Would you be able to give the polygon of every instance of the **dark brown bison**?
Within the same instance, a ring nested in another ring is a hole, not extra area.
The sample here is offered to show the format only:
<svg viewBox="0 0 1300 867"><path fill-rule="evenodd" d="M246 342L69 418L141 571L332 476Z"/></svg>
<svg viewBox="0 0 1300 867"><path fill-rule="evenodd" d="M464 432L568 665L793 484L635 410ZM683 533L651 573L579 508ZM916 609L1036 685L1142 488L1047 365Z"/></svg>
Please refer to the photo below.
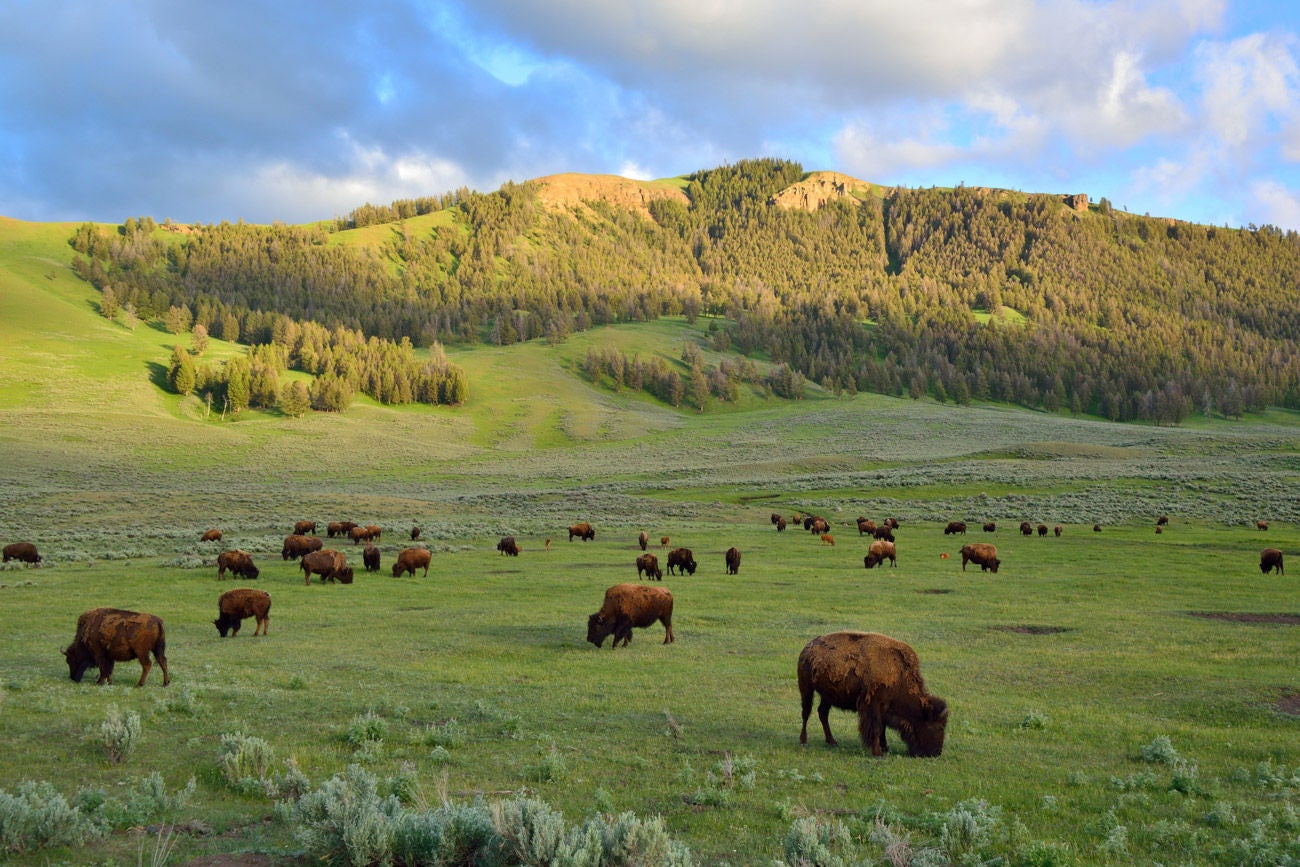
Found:
<svg viewBox="0 0 1300 867"><path fill-rule="evenodd" d="M381 553L379 549L372 544L368 544L363 550L362 554L363 566L367 572L375 572L379 571L381 564Z"/></svg>
<svg viewBox="0 0 1300 867"><path fill-rule="evenodd" d="M392 568L392 577L399 577L405 572L413 577L417 568L423 568L423 576L427 577L431 559L431 552L424 548L405 548L398 554L397 559Z"/></svg>
<svg viewBox="0 0 1300 867"><path fill-rule="evenodd" d="M347 566L345 554L333 549L324 549L308 553L301 558L300 567L304 573L304 584L310 584L310 575L318 574L322 583L327 581L349 584L353 583L354 575L353 570Z"/></svg>
<svg viewBox="0 0 1300 867"><path fill-rule="evenodd" d="M996 522L985 522L982 527L983 531L987 533L992 533L996 531Z"/></svg>
<svg viewBox="0 0 1300 867"><path fill-rule="evenodd" d="M613 633L614 640L611 648L616 648L621 642L625 647L630 643L633 628L646 628L658 621L663 623L666 632L663 644L672 643L675 639L671 624L673 601L671 592L662 586L631 583L622 583L606 589L601 610L589 616L587 640L598 648L602 647L604 639Z"/></svg>
<svg viewBox="0 0 1300 867"><path fill-rule="evenodd" d="M787 527L787 522L783 517L779 517L775 524L776 528L778 532L784 532Z"/></svg>
<svg viewBox="0 0 1300 867"><path fill-rule="evenodd" d="M726 574L733 575L738 574L741 561L741 553L737 548L731 547L726 551L724 556L726 568Z"/></svg>
<svg viewBox="0 0 1300 867"><path fill-rule="evenodd" d="M1055 537L1059 538L1062 535L1063 529L1062 525L1057 524L1059 525L1055 525L1053 530Z"/></svg>
<svg viewBox="0 0 1300 867"><path fill-rule="evenodd" d="M811 531L813 521L816 520L816 516L810 515L803 517L802 522L803 528L807 531Z"/></svg>
<svg viewBox="0 0 1300 867"><path fill-rule="evenodd" d="M965 535L967 530L967 526L964 522L958 521L952 521L947 524L943 531L945 535L951 535L958 534Z"/></svg>
<svg viewBox="0 0 1300 867"><path fill-rule="evenodd" d="M515 556L519 555L520 549L514 537L512 536L504 536L498 543L497 548L498 552L504 555Z"/></svg>
<svg viewBox="0 0 1300 867"><path fill-rule="evenodd" d="M1048 527L1044 524L1039 524L1037 527L1037 532L1040 537L1045 537L1048 533Z"/></svg>
<svg viewBox="0 0 1300 867"><path fill-rule="evenodd" d="M782 520L782 515L779 513L771 513L770 518L770 524L777 525L778 521Z"/></svg>
<svg viewBox="0 0 1300 867"><path fill-rule="evenodd" d="M1255 523L1258 530L1264 531L1268 530L1268 522L1264 520L1259 520Z"/></svg>
<svg viewBox="0 0 1300 867"><path fill-rule="evenodd" d="M1020 531L1023 536L1031 536L1033 532L1033 528L1029 521L1023 521L1020 526Z"/></svg>
<svg viewBox="0 0 1300 867"><path fill-rule="evenodd" d="M868 553L864 558L864 567L870 569L882 564L885 559L891 560L891 567L896 567L896 543L883 540L876 540L870 545Z"/></svg>
<svg viewBox="0 0 1300 867"><path fill-rule="evenodd" d="M143 671L136 687L143 686L151 669L150 653L162 669L165 687L170 681L165 652L166 648L164 623L160 618L151 614L104 607L84 612L78 619L74 641L64 652L69 668L70 678L75 682L80 682L88 668L94 667L99 669L97 684L112 684L112 674L115 662L139 659Z"/></svg>
<svg viewBox="0 0 1300 867"><path fill-rule="evenodd" d="M874 521L864 517L859 517L856 523L860 535L866 535L873 536L877 526Z"/></svg>
<svg viewBox="0 0 1300 867"><path fill-rule="evenodd" d="M256 626L254 636L267 634L271 604L270 594L260 589L238 588L223 593L219 599L219 617L213 622L222 638L226 637L228 631L232 637L237 637L243 619L250 617L256 618Z"/></svg>
<svg viewBox="0 0 1300 867"><path fill-rule="evenodd" d="M1094 533L1098 533L1102 532L1102 528L1100 524L1094 524L1092 529Z"/></svg>
<svg viewBox="0 0 1300 867"><path fill-rule="evenodd" d="M1161 514L1158 518L1156 522L1157 526L1166 526L1169 522L1169 516Z"/></svg>
<svg viewBox="0 0 1300 867"><path fill-rule="evenodd" d="M417 541L421 533L421 528L417 526L413 526L410 532L410 539L412 542Z"/></svg>
<svg viewBox="0 0 1300 867"><path fill-rule="evenodd" d="M3 562L7 563L11 560L16 560L28 564L40 564L42 559L33 543L27 542L19 542L6 545L3 549Z"/></svg>
<svg viewBox="0 0 1300 867"><path fill-rule="evenodd" d="M355 522L346 521L340 522L329 522L327 525L327 531L328 537L333 538L337 536L348 537L352 529L358 526Z"/></svg>
<svg viewBox="0 0 1300 867"><path fill-rule="evenodd" d="M668 555L667 562L669 575L674 574L674 569L678 570L678 574L685 574L693 576L697 566L691 549L680 547L672 550Z"/></svg>
<svg viewBox="0 0 1300 867"><path fill-rule="evenodd" d="M996 547L986 543L965 544L961 549L962 567L964 572L969 561L980 565L982 571L990 571L997 574L1000 564Z"/></svg>
<svg viewBox="0 0 1300 867"><path fill-rule="evenodd" d="M877 527L873 534L873 539L892 542L896 540L892 528L884 525L882 525Z"/></svg>
<svg viewBox="0 0 1300 867"><path fill-rule="evenodd" d="M1283 552L1275 548L1266 548L1261 553L1260 569L1262 573L1267 574L1272 570L1276 570L1277 574L1284 574Z"/></svg>
<svg viewBox="0 0 1300 867"><path fill-rule="evenodd" d="M222 541L223 537L222 531L214 528L206 530L201 536L200 541L205 542Z"/></svg>
<svg viewBox="0 0 1300 867"><path fill-rule="evenodd" d="M639 580L644 572L645 577L656 580L662 580L663 574L662 570L659 565L656 555L647 553L641 555L636 558L636 565L638 578Z"/></svg>
<svg viewBox="0 0 1300 867"><path fill-rule="evenodd" d="M798 657L797 674L803 721L799 743L807 744L807 725L815 692L820 696L818 713L828 745L837 745L829 726L829 712L832 707L858 712L861 743L876 757L887 752L885 727L899 731L911 757L938 757L942 751L949 711L944 700L928 693L919 669L919 657L909 645L880 633L843 631L817 637L808 643Z"/></svg>
<svg viewBox="0 0 1300 867"><path fill-rule="evenodd" d="M282 550L282 560L296 559L307 554L319 551L323 548L323 542L318 537L298 535L294 534L285 538Z"/></svg>
<svg viewBox="0 0 1300 867"><path fill-rule="evenodd" d="M231 570L235 576L248 580L256 580L259 576L259 570L254 564L250 555L245 551L236 549L225 551L218 555L217 562L219 580L224 580L226 571Z"/></svg>
<svg viewBox="0 0 1300 867"><path fill-rule="evenodd" d="M295 523L293 531L295 535L314 535L317 530L317 521L300 520Z"/></svg>
<svg viewBox="0 0 1300 867"><path fill-rule="evenodd" d="M595 531L589 523L585 522L581 522L568 527L569 542L576 536L584 541L594 540L595 536Z"/></svg>
<svg viewBox="0 0 1300 867"><path fill-rule="evenodd" d="M638 543L641 550L646 551L648 546L649 538L648 534L644 531L640 531L638 538Z"/></svg>

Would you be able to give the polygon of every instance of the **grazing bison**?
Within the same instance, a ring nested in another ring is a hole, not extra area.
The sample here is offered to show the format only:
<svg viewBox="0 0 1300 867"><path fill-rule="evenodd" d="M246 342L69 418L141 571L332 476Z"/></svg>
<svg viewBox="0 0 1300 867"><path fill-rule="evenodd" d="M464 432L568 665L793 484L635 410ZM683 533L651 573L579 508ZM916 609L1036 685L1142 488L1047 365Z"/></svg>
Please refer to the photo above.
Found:
<svg viewBox="0 0 1300 867"><path fill-rule="evenodd" d="M891 529L899 529L899 520L895 517L889 517L884 520L883 525Z"/></svg>
<svg viewBox="0 0 1300 867"><path fill-rule="evenodd" d="M257 618L254 636L267 634L271 601L270 594L260 589L238 588L223 593L219 599L219 617L213 622L222 638L226 637L228 631L232 637L237 637L242 620L249 617Z"/></svg>
<svg viewBox="0 0 1300 867"><path fill-rule="evenodd" d="M1264 531L1268 530L1268 522L1264 520L1259 520L1255 523L1258 530Z"/></svg>
<svg viewBox="0 0 1300 867"><path fill-rule="evenodd" d="M355 545L363 541L369 542L380 539L383 530L378 526L374 525L367 526L355 526L348 531L349 536L353 541Z"/></svg>
<svg viewBox="0 0 1300 867"><path fill-rule="evenodd" d="M943 531L945 535L953 535L958 534L965 535L967 530L967 526L964 522L958 521L950 521Z"/></svg>
<svg viewBox="0 0 1300 867"><path fill-rule="evenodd" d="M575 536L585 541L594 540L595 536L595 531L589 523L585 522L582 522L572 525L568 529L569 541L571 542Z"/></svg>
<svg viewBox="0 0 1300 867"><path fill-rule="evenodd" d="M829 712L832 707L858 711L861 743L876 757L886 753L886 726L898 730L912 757L937 757L942 751L949 711L944 700L928 693L919 669L919 657L909 645L880 633L843 631L817 637L808 643L798 657L797 679L801 697L802 721L800 744L807 744L807 725L815 692L820 696L818 712L827 744L837 746L829 726Z"/></svg>
<svg viewBox="0 0 1300 867"><path fill-rule="evenodd" d="M667 557L668 572L671 576L676 568L679 574L693 575L697 567L691 549L680 547L672 550Z"/></svg>
<svg viewBox="0 0 1300 867"><path fill-rule="evenodd" d="M368 525L366 529L368 533L368 540L372 541L381 539L382 535L382 528L377 525Z"/></svg>
<svg viewBox="0 0 1300 867"><path fill-rule="evenodd" d="M227 569L231 570L236 576L248 580L256 580L259 576L259 570L254 564L250 555L245 551L236 549L222 552L217 558L218 576L219 580L224 580Z"/></svg>
<svg viewBox="0 0 1300 867"><path fill-rule="evenodd" d="M70 678L75 682L80 682L88 668L95 667L100 671L97 684L112 684L112 674L115 662L139 659L143 671L136 687L143 686L151 668L150 653L162 669L165 687L170 681L165 652L166 648L164 624L160 618L151 614L104 607L84 612L78 619L74 641L64 652L69 668Z"/></svg>
<svg viewBox="0 0 1300 867"><path fill-rule="evenodd" d="M886 525L882 525L877 527L873 534L873 539L880 540L891 542L895 541L895 539L892 528Z"/></svg>
<svg viewBox="0 0 1300 867"><path fill-rule="evenodd" d="M667 547L671 541L669 536L661 536L660 539L661 547Z"/></svg>
<svg viewBox="0 0 1300 867"><path fill-rule="evenodd" d="M638 578L639 580L644 572L645 577L656 580L662 580L663 573L658 563L657 557L653 554L646 553L641 555L636 558L636 565Z"/></svg>
<svg viewBox="0 0 1300 867"><path fill-rule="evenodd" d="M823 533L820 537L821 544L826 545L834 546L835 542L832 534L828 533Z"/></svg>
<svg viewBox="0 0 1300 867"><path fill-rule="evenodd" d="M819 535L828 533L830 529L829 523L825 518L819 517L814 517L810 523L806 522L808 531L815 535Z"/></svg>
<svg viewBox="0 0 1300 867"><path fill-rule="evenodd" d="M630 644L632 629L649 627L657 621L662 622L666 630L664 645L675 641L671 623L673 604L672 592L661 586L624 583L606 589L601 610L589 616L587 640L599 649L610 634L614 636L613 648Z"/></svg>
<svg viewBox="0 0 1300 867"><path fill-rule="evenodd" d="M648 546L649 538L648 534L644 531L641 531L638 536L638 543L641 550L646 551Z"/></svg>
<svg viewBox="0 0 1300 867"><path fill-rule="evenodd" d="M308 553L301 558L300 567L304 573L304 584L310 584L310 574L318 574L322 583L327 580L347 584L352 584L354 577L353 570L347 566L345 554L333 549L324 549Z"/></svg>
<svg viewBox="0 0 1300 867"><path fill-rule="evenodd" d="M1040 537L1045 537L1048 533L1048 527L1044 524L1039 524L1037 527L1037 532Z"/></svg>
<svg viewBox="0 0 1300 867"><path fill-rule="evenodd" d="M323 542L318 537L298 535L294 534L285 538L282 550L282 560L296 559L311 553L320 551L323 547Z"/></svg>
<svg viewBox="0 0 1300 867"><path fill-rule="evenodd" d="M1283 552L1275 548L1266 548L1261 553L1260 569L1262 573L1267 574L1272 570L1276 570L1277 574L1284 574Z"/></svg>
<svg viewBox="0 0 1300 867"><path fill-rule="evenodd" d="M1163 527L1159 525L1158 524L1155 528L1155 534L1162 534L1163 530Z"/></svg>
<svg viewBox="0 0 1300 867"><path fill-rule="evenodd" d="M328 537L333 538L337 536L348 537L352 529L358 526L355 522L346 521L340 522L329 522L327 525L327 531Z"/></svg>
<svg viewBox="0 0 1300 867"><path fill-rule="evenodd" d="M1033 532L1033 528L1029 521L1023 521L1020 526L1020 531L1023 536L1031 536Z"/></svg>
<svg viewBox="0 0 1300 867"><path fill-rule="evenodd" d="M1166 526L1169 522L1169 516L1161 514L1158 518L1156 522L1157 526Z"/></svg>
<svg viewBox="0 0 1300 867"><path fill-rule="evenodd" d="M7 563L11 560L16 560L29 564L39 564L42 560L34 544L29 542L19 542L6 545L3 549L3 562Z"/></svg>
<svg viewBox="0 0 1300 867"><path fill-rule="evenodd" d="M364 568L368 572L375 572L379 571L381 564L381 554L379 549L372 544L368 544L363 551L362 556Z"/></svg>
<svg viewBox="0 0 1300 867"><path fill-rule="evenodd" d="M774 525L778 523L778 521L782 520L782 517L780 513L771 513L770 518L770 523Z"/></svg>
<svg viewBox="0 0 1300 867"><path fill-rule="evenodd" d="M811 531L812 525L814 520L816 520L816 516L809 515L803 517L802 522L803 528L807 531Z"/></svg>
<svg viewBox="0 0 1300 867"><path fill-rule="evenodd" d="M1054 534L1058 539L1062 535L1063 529L1062 525L1054 525Z"/></svg>
<svg viewBox="0 0 1300 867"><path fill-rule="evenodd" d="M784 532L787 527L787 522L783 517L779 517L775 524L776 528L778 532Z"/></svg>
<svg viewBox="0 0 1300 867"><path fill-rule="evenodd" d="M513 536L505 536L498 542L497 549L500 554L518 557L520 550L518 544Z"/></svg>
<svg viewBox="0 0 1300 867"><path fill-rule="evenodd" d="M968 562L974 562L980 566L982 571L991 571L997 574L1000 563L995 545L984 543L965 544L961 550L963 572Z"/></svg>
<svg viewBox="0 0 1300 867"><path fill-rule="evenodd" d="M293 533L297 535L314 535L317 530L317 521L299 520L295 524Z"/></svg>
<svg viewBox="0 0 1300 867"><path fill-rule="evenodd" d="M987 533L992 533L996 531L996 522L985 522L982 527L983 531Z"/></svg>
<svg viewBox="0 0 1300 867"><path fill-rule="evenodd" d="M205 531L201 536L200 541L205 542L222 541L223 537L223 534L221 530L213 528Z"/></svg>
<svg viewBox="0 0 1300 867"><path fill-rule="evenodd" d="M431 559L431 552L424 548L406 548L399 553L397 559L392 568L392 577L398 577L407 572L413 577L417 568L423 568L423 576L427 577Z"/></svg>
<svg viewBox="0 0 1300 867"><path fill-rule="evenodd" d="M877 527L876 523L872 520L863 517L859 517L856 523L860 535L873 535Z"/></svg>
<svg viewBox="0 0 1300 867"><path fill-rule="evenodd" d="M727 575L738 575L741 559L741 554L737 548L731 547L724 554Z"/></svg>
<svg viewBox="0 0 1300 867"><path fill-rule="evenodd" d="M1102 528L1100 524L1094 524L1092 529L1094 533L1098 533L1102 532Z"/></svg>
<svg viewBox="0 0 1300 867"><path fill-rule="evenodd" d="M417 541L421 533L421 528L417 526L413 526L410 532L410 539L412 542Z"/></svg>
<svg viewBox="0 0 1300 867"><path fill-rule="evenodd" d="M896 543L883 540L876 540L870 545L868 553L864 558L864 567L870 569L882 564L885 559L891 560L891 567L896 567Z"/></svg>

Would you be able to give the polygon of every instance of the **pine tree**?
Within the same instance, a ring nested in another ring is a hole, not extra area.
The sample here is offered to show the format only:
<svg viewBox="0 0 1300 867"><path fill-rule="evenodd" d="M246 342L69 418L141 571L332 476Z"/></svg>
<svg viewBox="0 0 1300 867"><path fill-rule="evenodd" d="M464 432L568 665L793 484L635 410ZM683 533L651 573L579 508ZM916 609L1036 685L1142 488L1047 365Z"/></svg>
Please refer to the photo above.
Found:
<svg viewBox="0 0 1300 867"><path fill-rule="evenodd" d="M234 358L226 363L227 395L232 411L238 412L248 407L251 399L251 373L247 360L240 358Z"/></svg>
<svg viewBox="0 0 1300 867"><path fill-rule="evenodd" d="M182 395L188 395L194 390L196 383L196 372L192 357L189 352L176 344L173 349L169 369L169 381L174 391Z"/></svg>
<svg viewBox="0 0 1300 867"><path fill-rule="evenodd" d="M299 418L305 415L311 408L311 398L306 383L300 380L286 383L281 393L279 406L283 413L294 418Z"/></svg>
<svg viewBox="0 0 1300 867"><path fill-rule="evenodd" d="M100 312L103 317L111 321L115 318L119 308L117 296L111 286L105 286L102 291L101 296Z"/></svg>
<svg viewBox="0 0 1300 867"><path fill-rule="evenodd" d="M195 355L200 357L207 351L209 344L209 335L206 327L201 324L196 324L193 329L192 334L192 347Z"/></svg>

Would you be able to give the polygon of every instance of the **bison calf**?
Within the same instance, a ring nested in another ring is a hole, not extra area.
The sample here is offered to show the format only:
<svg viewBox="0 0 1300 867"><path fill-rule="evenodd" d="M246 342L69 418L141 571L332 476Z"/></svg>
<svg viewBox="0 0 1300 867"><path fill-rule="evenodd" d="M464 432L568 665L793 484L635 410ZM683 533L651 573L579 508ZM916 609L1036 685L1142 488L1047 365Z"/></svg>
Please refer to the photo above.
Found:
<svg viewBox="0 0 1300 867"><path fill-rule="evenodd" d="M601 610L589 616L587 640L600 649L605 638L612 634L615 638L611 648L619 647L620 642L625 646L630 644L633 628L644 628L652 625L657 621L662 622L666 631L664 645L675 641L671 623L673 604L671 592L660 586L626 583L610 587L606 590Z"/></svg>
<svg viewBox="0 0 1300 867"><path fill-rule="evenodd" d="M267 634L271 601L270 594L263 590L244 588L236 588L223 593L219 599L219 617L213 622L223 639L229 631L232 637L236 637L243 619L250 617L256 618L255 636Z"/></svg>
<svg viewBox="0 0 1300 867"><path fill-rule="evenodd" d="M164 624L160 618L151 614L104 607L84 612L78 619L74 641L64 652L69 668L70 678L75 682L81 682L87 668L95 667L100 671L97 684L110 684L115 662L139 659L143 672L136 686L143 686L151 669L150 653L162 669L166 687L170 682L165 652L166 647Z"/></svg>

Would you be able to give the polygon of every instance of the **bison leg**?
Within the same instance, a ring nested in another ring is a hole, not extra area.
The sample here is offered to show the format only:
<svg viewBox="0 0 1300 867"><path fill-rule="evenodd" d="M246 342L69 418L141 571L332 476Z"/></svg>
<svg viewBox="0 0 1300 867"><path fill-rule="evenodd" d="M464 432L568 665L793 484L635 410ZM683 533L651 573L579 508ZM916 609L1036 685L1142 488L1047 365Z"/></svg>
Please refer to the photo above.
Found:
<svg viewBox="0 0 1300 867"><path fill-rule="evenodd" d="M802 723L800 738L800 744L806 745L807 741L807 728L808 720L811 714L812 707L813 691L811 688L805 688L801 683L801 701Z"/></svg>
<svg viewBox="0 0 1300 867"><path fill-rule="evenodd" d="M259 633L264 636L267 635L267 631L269 627L269 617L258 617L254 635L256 637Z"/></svg>
<svg viewBox="0 0 1300 867"><path fill-rule="evenodd" d="M829 715L832 705L828 699L823 697L818 706L818 714L824 733L826 743L831 746L839 746L831 732L829 724Z"/></svg>
<svg viewBox="0 0 1300 867"><path fill-rule="evenodd" d="M859 706L859 730L863 745L870 750L873 756L882 756L886 750L884 719L879 708L869 703L865 703Z"/></svg>
<svg viewBox="0 0 1300 867"><path fill-rule="evenodd" d="M99 669L100 674L97 680L97 685L112 684L111 678L114 665L114 660L110 658L105 658L101 660L96 659L96 664Z"/></svg>
<svg viewBox="0 0 1300 867"><path fill-rule="evenodd" d="M676 640L672 629L671 617L664 617L660 619L664 625L666 630L664 644L672 643Z"/></svg>

